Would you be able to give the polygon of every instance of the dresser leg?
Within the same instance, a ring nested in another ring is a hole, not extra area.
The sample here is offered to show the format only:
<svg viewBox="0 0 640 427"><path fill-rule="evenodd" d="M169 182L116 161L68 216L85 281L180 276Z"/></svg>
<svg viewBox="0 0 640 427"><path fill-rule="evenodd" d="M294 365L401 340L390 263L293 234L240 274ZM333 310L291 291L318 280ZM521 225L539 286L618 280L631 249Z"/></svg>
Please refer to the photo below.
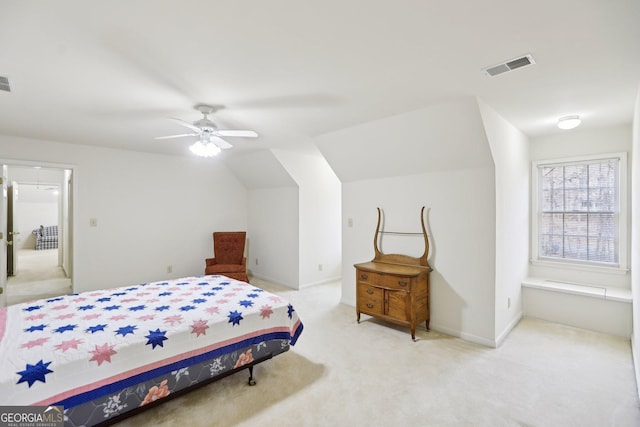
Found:
<svg viewBox="0 0 640 427"><path fill-rule="evenodd" d="M361 312L357 311L357 323L360 323L360 313Z"/></svg>
<svg viewBox="0 0 640 427"><path fill-rule="evenodd" d="M411 335L412 339L415 343L416 340L415 335L415 328L416 330L415 326L411 326Z"/></svg>
<svg viewBox="0 0 640 427"><path fill-rule="evenodd" d="M427 319L426 322L426 330L429 331L429 319Z"/></svg>

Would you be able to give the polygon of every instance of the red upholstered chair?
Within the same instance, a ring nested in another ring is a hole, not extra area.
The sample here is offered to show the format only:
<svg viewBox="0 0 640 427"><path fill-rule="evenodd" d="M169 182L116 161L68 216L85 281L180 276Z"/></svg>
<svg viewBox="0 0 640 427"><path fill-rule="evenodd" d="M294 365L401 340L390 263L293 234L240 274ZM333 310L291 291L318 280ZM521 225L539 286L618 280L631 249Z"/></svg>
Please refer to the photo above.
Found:
<svg viewBox="0 0 640 427"><path fill-rule="evenodd" d="M213 232L214 258L206 258L205 275L222 275L249 283L246 266L246 257L244 257L244 253L246 237L246 232Z"/></svg>

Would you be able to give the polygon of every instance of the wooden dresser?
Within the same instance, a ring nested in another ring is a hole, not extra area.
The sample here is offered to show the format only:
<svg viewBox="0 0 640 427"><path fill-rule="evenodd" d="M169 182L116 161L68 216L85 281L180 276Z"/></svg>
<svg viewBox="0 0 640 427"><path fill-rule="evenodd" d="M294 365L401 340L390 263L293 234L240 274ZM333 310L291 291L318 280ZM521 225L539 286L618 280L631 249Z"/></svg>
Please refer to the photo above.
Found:
<svg viewBox="0 0 640 427"><path fill-rule="evenodd" d="M421 222L425 244L425 252L421 257L417 258L399 254L383 254L378 247L378 237L384 232L380 230L381 214L378 207L378 224L374 239L375 256L372 261L353 265L356 269L356 307L357 321L360 322L361 313L402 325L410 326L411 336L415 342L415 332L417 323L425 322L426 328L429 329L429 274L432 270L427 262L428 248L428 240L423 218L424 212L424 206L421 212ZM415 233L393 233L397 234L417 234Z"/></svg>

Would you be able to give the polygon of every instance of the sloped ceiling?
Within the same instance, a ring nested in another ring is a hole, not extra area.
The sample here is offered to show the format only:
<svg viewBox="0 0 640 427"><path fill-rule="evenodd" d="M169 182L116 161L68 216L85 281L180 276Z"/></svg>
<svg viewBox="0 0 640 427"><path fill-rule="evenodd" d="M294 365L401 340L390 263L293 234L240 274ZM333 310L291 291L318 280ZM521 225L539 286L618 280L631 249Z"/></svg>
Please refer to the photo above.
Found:
<svg viewBox="0 0 640 427"><path fill-rule="evenodd" d="M226 161L227 165L238 179L242 182L244 186L250 189L284 187L297 187L297 184L270 150L260 150L231 158Z"/></svg>
<svg viewBox="0 0 640 427"><path fill-rule="evenodd" d="M235 148L211 161L222 161L254 151L278 148L305 151L314 144L314 137L468 96L480 98L529 137L559 132L554 122L561 114L582 113L585 127L630 123L640 76L640 3L636 0L542 0L527 2L508 0L452 1L420 0L374 1L362 0L309 2L296 0L178 1L141 0L93 2L82 0L38 2L4 0L0 4L0 75L10 78L12 92L0 92L0 134L40 139L188 156L189 138L157 141L153 137L185 131L168 117L194 121L201 117L193 108L198 102L225 106L214 117L222 128L255 129L261 136L256 140L234 139ZM481 69L526 53L532 53L537 64L489 79Z"/></svg>
<svg viewBox="0 0 640 427"><path fill-rule="evenodd" d="M320 136L316 139L318 147L342 182L346 182L379 177L401 176L446 170L486 167L493 167L493 162L476 100L472 98L464 98L457 101L437 104L426 108L381 119Z"/></svg>

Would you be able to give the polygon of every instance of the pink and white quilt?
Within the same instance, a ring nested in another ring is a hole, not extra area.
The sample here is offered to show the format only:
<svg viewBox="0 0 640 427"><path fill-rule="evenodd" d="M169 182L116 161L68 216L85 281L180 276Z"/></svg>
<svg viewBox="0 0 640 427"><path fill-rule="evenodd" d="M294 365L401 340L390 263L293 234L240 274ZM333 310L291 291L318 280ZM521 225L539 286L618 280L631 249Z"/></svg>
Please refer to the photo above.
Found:
<svg viewBox="0 0 640 427"><path fill-rule="evenodd" d="M221 354L269 340L283 339L293 346L304 328L291 304L279 297L247 283L221 276L198 276L64 296L0 308L0 405L42 405L57 404L71 407L171 371L175 371Z"/></svg>

